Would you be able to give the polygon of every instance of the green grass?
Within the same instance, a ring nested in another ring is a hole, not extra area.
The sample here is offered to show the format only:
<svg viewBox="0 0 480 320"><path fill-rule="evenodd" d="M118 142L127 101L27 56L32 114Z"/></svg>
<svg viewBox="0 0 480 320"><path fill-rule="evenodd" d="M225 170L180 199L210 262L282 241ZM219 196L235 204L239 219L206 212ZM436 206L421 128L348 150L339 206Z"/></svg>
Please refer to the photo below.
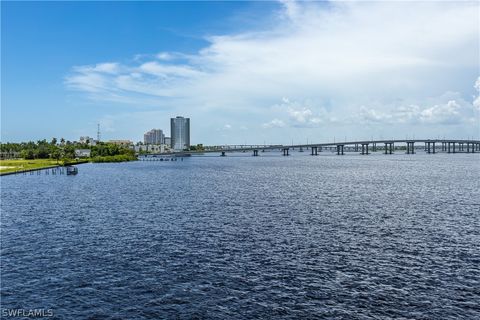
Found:
<svg viewBox="0 0 480 320"><path fill-rule="evenodd" d="M35 169L52 166L62 163L60 161L49 159L36 159L34 160L0 160L0 173L4 173L17 171L22 170Z"/></svg>
<svg viewBox="0 0 480 320"><path fill-rule="evenodd" d="M21 159L15 160L0 160L0 174L24 170L35 169L39 169L57 165L72 165L80 163L91 162L115 162L132 161L137 160L135 156L127 155L118 155L116 156L96 157L88 159L82 159L78 161L70 159L62 159L58 161L51 159L45 159L25 160Z"/></svg>

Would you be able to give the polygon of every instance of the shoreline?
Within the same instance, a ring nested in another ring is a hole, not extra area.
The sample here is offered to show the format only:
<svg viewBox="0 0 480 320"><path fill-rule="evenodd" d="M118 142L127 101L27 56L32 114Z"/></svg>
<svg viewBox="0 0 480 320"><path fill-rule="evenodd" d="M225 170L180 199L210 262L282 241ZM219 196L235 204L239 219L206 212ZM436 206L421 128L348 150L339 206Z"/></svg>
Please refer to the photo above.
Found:
<svg viewBox="0 0 480 320"><path fill-rule="evenodd" d="M56 168L61 167L65 167L71 165L75 165L87 163L91 162L87 160L86 160L85 161L81 161L73 163L52 165L41 167L26 169L22 169L13 171L5 172L0 172L0 176L5 176L10 175L21 174L29 172L44 170Z"/></svg>

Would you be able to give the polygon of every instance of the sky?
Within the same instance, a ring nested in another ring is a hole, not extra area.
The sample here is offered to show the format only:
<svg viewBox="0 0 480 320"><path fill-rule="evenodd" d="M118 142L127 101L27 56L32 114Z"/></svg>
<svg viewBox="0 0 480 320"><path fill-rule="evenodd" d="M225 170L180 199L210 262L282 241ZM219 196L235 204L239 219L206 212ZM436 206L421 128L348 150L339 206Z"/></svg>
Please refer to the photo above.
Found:
<svg viewBox="0 0 480 320"><path fill-rule="evenodd" d="M306 2L285 1L225 2L9 2L1 1L1 143L57 138L76 140L81 136L95 136L100 123L102 140L117 139L142 140L144 132L157 127L170 134L169 119L177 115L191 118L191 142L209 145L228 144L280 144L390 138L480 138L480 6L478 2L393 1L373 2L362 1Z"/></svg>

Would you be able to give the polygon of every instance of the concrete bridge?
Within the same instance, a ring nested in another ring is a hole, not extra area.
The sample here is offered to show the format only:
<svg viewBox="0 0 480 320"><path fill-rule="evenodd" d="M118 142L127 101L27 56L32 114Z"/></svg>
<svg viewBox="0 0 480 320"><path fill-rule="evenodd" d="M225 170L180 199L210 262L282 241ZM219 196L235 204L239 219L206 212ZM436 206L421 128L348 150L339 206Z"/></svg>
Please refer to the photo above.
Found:
<svg viewBox="0 0 480 320"><path fill-rule="evenodd" d="M327 150L335 152L339 155L343 155L347 152L356 152L363 155L367 155L373 152L381 152L385 154L392 154L396 151L401 151L410 154L414 154L418 150L433 154L441 152L446 153L473 153L480 152L480 140L444 139L397 139L395 140L370 140L307 144L285 145L245 145L223 146L208 147L204 150L200 151L183 151L170 153L170 155L181 156L211 153L218 153L222 156L235 152L251 152L253 156L259 156L259 152L279 150L284 156L288 156L292 150L297 150L301 152L308 151L313 156L317 155L321 152Z"/></svg>

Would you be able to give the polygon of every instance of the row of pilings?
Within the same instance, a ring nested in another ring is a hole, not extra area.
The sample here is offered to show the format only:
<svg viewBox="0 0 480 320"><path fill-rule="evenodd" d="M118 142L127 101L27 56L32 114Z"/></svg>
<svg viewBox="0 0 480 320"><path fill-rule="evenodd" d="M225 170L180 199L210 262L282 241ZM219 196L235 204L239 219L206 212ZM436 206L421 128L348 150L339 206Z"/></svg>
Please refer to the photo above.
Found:
<svg viewBox="0 0 480 320"><path fill-rule="evenodd" d="M298 147L299 152L303 152L304 148L309 149L312 156L318 155L324 149L336 152L337 155L343 155L347 152L357 152L363 155L367 155L372 152L383 151L384 154L392 154L396 151L404 149L406 154L415 154L415 151L422 148L415 147L415 141L406 141L406 146L397 147L394 142L383 142L383 147L378 147L376 142L372 143L360 143L352 145L340 144L325 146L304 146ZM480 152L480 143L472 142L430 142L426 141L423 149L427 153L438 153L438 150L441 146L441 152L450 153L471 153ZM295 147L283 147L279 149L283 156L290 156L290 149L295 150ZM259 156L259 151L265 152L265 149L259 149L253 149L253 156ZM227 151L221 151L221 156L226 156ZM243 150L245 153L247 150Z"/></svg>

